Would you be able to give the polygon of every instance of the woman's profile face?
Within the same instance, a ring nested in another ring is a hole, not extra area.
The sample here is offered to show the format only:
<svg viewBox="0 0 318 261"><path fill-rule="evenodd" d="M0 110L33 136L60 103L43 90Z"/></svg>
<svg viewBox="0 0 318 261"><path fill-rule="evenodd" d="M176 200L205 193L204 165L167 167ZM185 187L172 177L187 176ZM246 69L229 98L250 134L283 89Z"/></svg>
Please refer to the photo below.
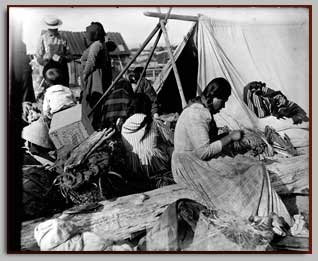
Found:
<svg viewBox="0 0 318 261"><path fill-rule="evenodd" d="M215 97L214 97L212 102L213 110L214 113L219 113L221 110L222 109L225 107L225 104L228 99L222 99Z"/></svg>

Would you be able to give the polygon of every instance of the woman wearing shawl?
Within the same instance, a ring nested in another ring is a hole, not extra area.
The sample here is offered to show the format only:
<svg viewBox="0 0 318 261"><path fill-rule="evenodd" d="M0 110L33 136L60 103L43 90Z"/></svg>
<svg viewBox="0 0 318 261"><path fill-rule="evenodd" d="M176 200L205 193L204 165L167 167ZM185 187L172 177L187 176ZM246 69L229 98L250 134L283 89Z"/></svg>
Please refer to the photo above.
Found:
<svg viewBox="0 0 318 261"><path fill-rule="evenodd" d="M96 22L92 22L86 29L87 38L89 42L89 46L83 53L81 58L82 68L82 107L84 112L88 114L110 85L112 80L111 62L106 43L105 42L105 36L106 34L103 27L100 23ZM100 120L100 109L97 109L92 115L92 124L95 129L98 121Z"/></svg>
<svg viewBox="0 0 318 261"><path fill-rule="evenodd" d="M170 169L169 158L168 154L164 151L165 148L159 146L159 131L156 124L152 119L151 114L151 109L152 105L150 99L144 94L138 92L132 100L129 112L130 117L124 122L121 132L124 145L126 149L128 158L128 163L134 174L141 178L146 178L146 179L154 177L156 174L166 172Z"/></svg>
<svg viewBox="0 0 318 261"><path fill-rule="evenodd" d="M201 97L198 97L191 101L181 114L176 125L174 140L174 151L172 157L172 170L175 181L197 191L201 196L205 202L207 207L224 210L228 213L245 218L256 217L267 217L275 213L284 218L287 223L291 225L292 220L286 208L274 189L272 188L268 174L264 166L261 162L242 156L238 156L234 158L226 157L220 157L223 147L230 143L241 139L241 135L240 131L231 131L226 136L220 137L217 136L218 132L213 116L223 108L231 93L231 87L227 80L223 78L215 78L208 85L203 92Z"/></svg>

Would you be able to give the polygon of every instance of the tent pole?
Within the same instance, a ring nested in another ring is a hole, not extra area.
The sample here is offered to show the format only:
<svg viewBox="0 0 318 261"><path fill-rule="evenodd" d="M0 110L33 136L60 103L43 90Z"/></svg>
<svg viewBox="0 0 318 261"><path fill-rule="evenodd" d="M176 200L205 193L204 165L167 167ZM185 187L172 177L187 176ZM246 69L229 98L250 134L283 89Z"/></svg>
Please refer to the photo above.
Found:
<svg viewBox="0 0 318 261"><path fill-rule="evenodd" d="M199 17L195 16L179 15L171 14L169 17L169 19L181 20L186 21L190 21L197 22ZM144 14L145 16L154 17L162 19L166 17L164 16L167 14L152 12L144 12Z"/></svg>
<svg viewBox="0 0 318 261"><path fill-rule="evenodd" d="M161 29L158 34L157 38L152 49L148 59L141 74L137 84L137 88L136 89L138 90L141 80L145 73L150 62L154 52L157 46L160 39L162 33L162 29ZM165 16L164 18L164 22L167 22L167 20L170 14L172 8L170 8L168 12ZM159 11L160 13L160 9L159 7Z"/></svg>
<svg viewBox="0 0 318 261"><path fill-rule="evenodd" d="M106 96L119 80L122 76L128 69L133 62L134 62L138 55L142 52L145 47L157 32L160 28L160 23L158 23L151 33L149 35L137 52L125 67L118 75L107 90L106 90L102 96L97 102L89 113L88 112L88 117L92 116L91 115L99 105Z"/></svg>
<svg viewBox="0 0 318 261"><path fill-rule="evenodd" d="M156 40L153 46L150 54L145 65L138 81L136 90L138 90L141 80L145 73L150 62L155 50L157 46L159 41L162 34L162 30L160 29L157 36Z"/></svg>
<svg viewBox="0 0 318 261"><path fill-rule="evenodd" d="M173 55L171 48L170 42L168 36L165 26L164 22L161 18L160 20L160 23L162 32L163 32L166 44L168 51L169 56L171 61L174 73L178 88L181 99L182 104L182 108L185 108L186 104L187 106L186 100L184 95L180 78L178 72L177 68Z"/></svg>

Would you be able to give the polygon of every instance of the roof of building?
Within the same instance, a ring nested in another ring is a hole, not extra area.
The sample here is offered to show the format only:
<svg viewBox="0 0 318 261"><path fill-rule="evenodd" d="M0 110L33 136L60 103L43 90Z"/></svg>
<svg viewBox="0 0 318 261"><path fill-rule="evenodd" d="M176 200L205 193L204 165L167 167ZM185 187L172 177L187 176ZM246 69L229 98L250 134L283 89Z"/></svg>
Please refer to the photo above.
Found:
<svg viewBox="0 0 318 261"><path fill-rule="evenodd" d="M59 31L59 32L62 37L66 39L67 40L70 47L70 50L73 55L82 55L83 51L87 48L86 45L86 33L84 32L61 31ZM114 42L118 46L117 47L114 51L110 52L110 56L115 56L130 55L130 52L128 47L122 36L119 32L107 32L107 34L106 39Z"/></svg>

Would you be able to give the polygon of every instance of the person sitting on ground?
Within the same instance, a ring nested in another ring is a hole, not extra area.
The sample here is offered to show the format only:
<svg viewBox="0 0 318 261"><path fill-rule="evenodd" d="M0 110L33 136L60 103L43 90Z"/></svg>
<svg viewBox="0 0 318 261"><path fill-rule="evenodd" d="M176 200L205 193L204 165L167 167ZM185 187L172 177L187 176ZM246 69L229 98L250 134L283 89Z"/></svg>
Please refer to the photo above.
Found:
<svg viewBox="0 0 318 261"><path fill-rule="evenodd" d="M150 179L156 175L170 171L170 159L164 148L162 143L160 143L160 136L156 124L152 119L151 114L151 102L148 97L148 96L142 93L135 94L129 109L129 115L131 115L123 124L121 132L123 142L127 152L128 164L130 168L136 176L141 178Z"/></svg>
<svg viewBox="0 0 318 261"><path fill-rule="evenodd" d="M114 127L120 132L121 127L123 122L128 118L128 113L129 105L134 95L131 85L129 81L123 78L121 78L115 85L104 100L101 106L100 112L101 111L100 117L98 121L95 126L95 130L98 130L106 128Z"/></svg>
<svg viewBox="0 0 318 261"><path fill-rule="evenodd" d="M130 82L131 82L134 93L142 93L146 94L152 103L151 112L151 113L154 118L158 118L159 116L159 111L157 101L157 95L151 84L149 80L144 76L140 77L144 69L144 67L137 67L132 71L134 72L130 73L128 77ZM138 86L137 87L138 81L140 81Z"/></svg>
<svg viewBox="0 0 318 261"><path fill-rule="evenodd" d="M62 72L59 68L55 68L51 64L49 69L45 67L43 71L43 75L48 86L50 86L46 90L44 97L43 104L43 115L49 117L47 118L52 118L53 114L57 112L68 108L76 105L75 99L70 88L62 85L63 81L63 77Z"/></svg>
<svg viewBox="0 0 318 261"><path fill-rule="evenodd" d="M192 100L182 112L177 122L174 137L174 151L172 157L172 171L174 179L177 183L182 184L196 191L202 198L205 202L207 207L214 209L219 209L243 218L257 217L268 218L273 212L284 218L288 225L292 225L292 220L284 204L276 192L272 187L268 173L264 166L260 161L242 156L232 157L221 157L220 152L231 142L240 140L243 134L238 130L230 131L227 135L217 138L217 127L212 115L219 113L225 104L231 94L231 87L228 81L223 78L214 78L207 86L203 92L202 95Z"/></svg>

